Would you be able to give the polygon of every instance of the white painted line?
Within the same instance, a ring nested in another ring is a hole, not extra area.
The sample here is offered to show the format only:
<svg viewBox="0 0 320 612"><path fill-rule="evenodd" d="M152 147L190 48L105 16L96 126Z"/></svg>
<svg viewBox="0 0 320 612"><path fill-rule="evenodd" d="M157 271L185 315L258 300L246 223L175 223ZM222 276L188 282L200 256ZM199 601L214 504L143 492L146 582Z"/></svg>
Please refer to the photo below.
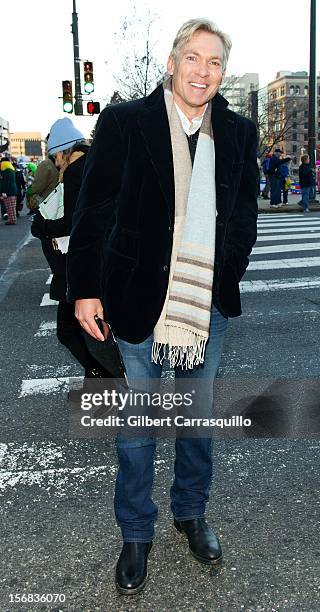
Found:
<svg viewBox="0 0 320 612"><path fill-rule="evenodd" d="M260 280L254 281L242 281L240 284L240 289L241 293L261 292L266 291L272 291L288 289L307 288L311 288L320 287L320 277L308 277L310 278L284 279L277 279L264 281Z"/></svg>
<svg viewBox="0 0 320 612"><path fill-rule="evenodd" d="M308 232L310 233L303 233L298 235L292 234L272 235L262 236L258 236L257 240L261 242L274 241L290 240L307 239L319 239L320 237L320 233L314 233Z"/></svg>
<svg viewBox="0 0 320 612"><path fill-rule="evenodd" d="M307 230L312 232L317 231L320 229L320 222L319 224L313 225L308 225L301 227L297 227L283 228L277 229L277 227L272 227L271 230L268 226L268 229L259 229L258 231L258 235L264 234L279 233L283 232L284 234L289 228L290 232L299 232Z"/></svg>
<svg viewBox="0 0 320 612"><path fill-rule="evenodd" d="M46 282L47 285L50 285L51 282L53 277L53 274L51 274Z"/></svg>
<svg viewBox="0 0 320 612"><path fill-rule="evenodd" d="M317 226L318 223L319 225L319 219L318 219L313 222L308 218L308 221L306 218L303 223L302 221L301 223L297 221L297 222L288 221L286 222L282 221L278 223L273 222L268 223L264 223L258 224L258 228L260 229L274 227L297 227L301 229L306 226L308 225L312 225Z"/></svg>
<svg viewBox="0 0 320 612"><path fill-rule="evenodd" d="M304 219L302 212L296 214L286 213L278 214L280 213L274 214L259 214L258 217L258 222L261 220L265 221L279 219L277 220L290 219L296 219L301 218L299 219Z"/></svg>
<svg viewBox="0 0 320 612"><path fill-rule="evenodd" d="M28 396L41 394L48 395L62 391L69 390L70 384L70 380L82 380L83 377L61 377L57 378L51 378L29 379L22 380L19 398Z"/></svg>
<svg viewBox="0 0 320 612"><path fill-rule="evenodd" d="M56 321L52 321L48 322L42 322L38 330L34 335L34 337L46 337L51 336L55 334L57 325Z"/></svg>
<svg viewBox="0 0 320 612"><path fill-rule="evenodd" d="M49 293L45 293L43 296L42 300L40 304L40 306L51 306L56 305L60 302L53 300L51 300L49 296Z"/></svg>
<svg viewBox="0 0 320 612"><path fill-rule="evenodd" d="M251 253L256 255L261 254L271 253L301 251L316 250L320 250L320 243L308 243L310 244L302 243L304 244L277 245L273 245L261 247L254 247Z"/></svg>
<svg viewBox="0 0 320 612"><path fill-rule="evenodd" d="M2 464L7 451L8 445L4 443L0 443L0 465Z"/></svg>
<svg viewBox="0 0 320 612"><path fill-rule="evenodd" d="M306 257L304 258L297 258L279 259L264 261L250 261L248 268L248 270L258 270L281 269L300 268L304 268L320 266L320 257Z"/></svg>

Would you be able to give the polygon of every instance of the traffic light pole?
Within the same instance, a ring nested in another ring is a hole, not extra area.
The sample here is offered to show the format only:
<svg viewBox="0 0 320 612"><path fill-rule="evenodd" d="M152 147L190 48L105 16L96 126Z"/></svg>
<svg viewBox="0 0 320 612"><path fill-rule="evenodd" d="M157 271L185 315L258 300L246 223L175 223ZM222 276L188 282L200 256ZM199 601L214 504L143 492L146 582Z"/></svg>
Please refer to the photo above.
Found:
<svg viewBox="0 0 320 612"><path fill-rule="evenodd" d="M78 29L78 15L76 11L76 0L73 0L72 27L73 40L74 60L74 68L75 90L75 100L74 109L75 115L83 115L83 110L81 89L80 66L79 40Z"/></svg>
<svg viewBox="0 0 320 612"><path fill-rule="evenodd" d="M315 167L316 137L316 86L317 88L316 79L316 0L310 0L311 3L310 8L310 59L309 82L309 112L308 135L308 152L310 159L310 163L313 169Z"/></svg>

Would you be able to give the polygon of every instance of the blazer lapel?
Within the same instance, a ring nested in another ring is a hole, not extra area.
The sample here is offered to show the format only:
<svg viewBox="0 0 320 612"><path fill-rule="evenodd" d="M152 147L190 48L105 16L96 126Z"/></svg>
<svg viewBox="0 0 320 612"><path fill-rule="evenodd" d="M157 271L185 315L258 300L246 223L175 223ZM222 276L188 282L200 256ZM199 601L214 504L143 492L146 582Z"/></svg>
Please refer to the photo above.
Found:
<svg viewBox="0 0 320 612"><path fill-rule="evenodd" d="M153 165L158 176L160 186L167 204L171 221L174 222L174 202L175 198L174 177L173 160L170 130L165 105L162 84L151 95L146 98L144 108L140 113L137 120Z"/></svg>

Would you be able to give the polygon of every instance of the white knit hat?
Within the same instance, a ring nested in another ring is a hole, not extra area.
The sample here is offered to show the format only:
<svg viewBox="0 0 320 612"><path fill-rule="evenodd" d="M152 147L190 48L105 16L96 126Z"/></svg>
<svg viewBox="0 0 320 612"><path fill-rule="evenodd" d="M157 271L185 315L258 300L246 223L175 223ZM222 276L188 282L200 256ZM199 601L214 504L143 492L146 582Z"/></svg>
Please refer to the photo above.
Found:
<svg viewBox="0 0 320 612"><path fill-rule="evenodd" d="M70 118L66 117L56 121L52 126L50 130L50 134L47 142L47 146L48 154L53 154L71 148L76 142L86 139L82 132L76 128Z"/></svg>

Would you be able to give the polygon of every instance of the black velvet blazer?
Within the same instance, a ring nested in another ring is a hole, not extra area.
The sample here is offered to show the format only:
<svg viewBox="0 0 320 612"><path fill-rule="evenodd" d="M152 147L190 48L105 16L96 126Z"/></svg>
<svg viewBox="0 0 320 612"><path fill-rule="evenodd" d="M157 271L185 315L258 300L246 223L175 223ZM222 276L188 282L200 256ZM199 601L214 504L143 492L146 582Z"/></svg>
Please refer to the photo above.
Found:
<svg viewBox="0 0 320 612"><path fill-rule="evenodd" d="M160 315L167 291L174 224L174 176L171 141L162 85L149 96L141 100L110 106L101 113L92 145L87 156L82 185L73 218L73 226L67 260L68 294L69 302L79 298L102 298L105 320L110 321L116 335L131 343L142 342L151 334ZM212 121L216 155L216 184L217 206L216 249L213 291L213 301L222 314L233 317L241 314L239 284L248 264L248 257L256 240L257 200L257 138L255 125L249 120L227 109L227 102L219 93L213 98Z"/></svg>

